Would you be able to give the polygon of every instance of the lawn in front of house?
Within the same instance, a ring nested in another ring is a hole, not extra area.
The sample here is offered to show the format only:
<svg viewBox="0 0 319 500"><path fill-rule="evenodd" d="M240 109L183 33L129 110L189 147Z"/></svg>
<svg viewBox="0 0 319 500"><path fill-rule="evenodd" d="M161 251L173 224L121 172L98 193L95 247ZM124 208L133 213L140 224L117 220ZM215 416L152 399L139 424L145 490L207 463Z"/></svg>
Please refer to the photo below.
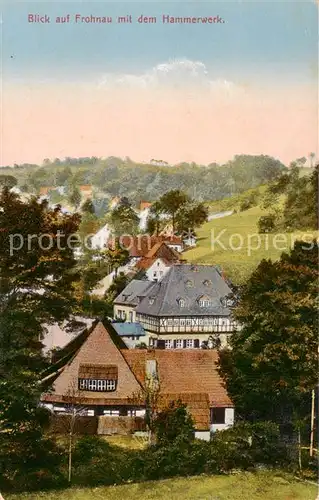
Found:
<svg viewBox="0 0 319 500"><path fill-rule="evenodd" d="M4 500L128 500L250 500L315 500L317 493L317 487L313 484L299 481L290 475L268 471L255 473L240 473L228 476L202 476L154 481L127 485L92 488L74 489L59 491L39 493L31 493L15 495L5 495Z"/></svg>

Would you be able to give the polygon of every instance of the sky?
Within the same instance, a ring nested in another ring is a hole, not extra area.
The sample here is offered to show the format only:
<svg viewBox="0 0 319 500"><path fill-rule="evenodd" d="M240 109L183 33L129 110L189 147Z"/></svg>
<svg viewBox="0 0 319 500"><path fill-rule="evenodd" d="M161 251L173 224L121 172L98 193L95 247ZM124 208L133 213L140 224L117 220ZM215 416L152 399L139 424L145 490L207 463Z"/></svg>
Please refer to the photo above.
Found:
<svg viewBox="0 0 319 500"><path fill-rule="evenodd" d="M146 162L153 158L173 163L184 161L202 163L225 162L237 154L269 154L287 163L298 157L318 152L318 7L314 1L292 2L273 2L256 0L229 2L104 2L4 2L1 7L2 15L1 33L2 95L0 165L19 163L41 163L44 158L91 156L128 156L133 160ZM219 17L223 22L204 24L163 23L163 16L178 17ZM111 17L112 23L88 23L80 19L92 16ZM30 22L31 16L45 16L49 17L50 23ZM138 23L139 17L156 17L156 23ZM132 23L117 23L118 16L132 16ZM69 16L69 23L57 23L56 18Z"/></svg>

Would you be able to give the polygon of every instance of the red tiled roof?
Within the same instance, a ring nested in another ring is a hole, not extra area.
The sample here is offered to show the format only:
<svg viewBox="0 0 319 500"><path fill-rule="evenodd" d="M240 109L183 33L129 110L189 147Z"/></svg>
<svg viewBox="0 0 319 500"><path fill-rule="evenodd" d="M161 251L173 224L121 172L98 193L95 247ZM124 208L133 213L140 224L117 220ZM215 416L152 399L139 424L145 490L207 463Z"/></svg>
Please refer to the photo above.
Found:
<svg viewBox="0 0 319 500"><path fill-rule="evenodd" d="M218 351L208 349L170 350L161 350L161 349L149 350L129 349L122 352L138 381L143 385L145 381L145 372L146 360L154 359L157 361L160 384L162 393L207 393L211 406L232 406L232 402L228 396L217 371Z"/></svg>
<svg viewBox="0 0 319 500"><path fill-rule="evenodd" d="M147 257L151 258L155 256L156 252L160 250L164 243L167 243L165 251L163 249L161 252L161 256L167 256L165 257L169 258L171 254L175 259L179 259L179 254L173 249L167 246L172 241L168 238L147 235L131 236L127 235L123 235L120 239L120 244L121 248L125 248L129 251L130 257ZM108 244L110 248L114 247L115 242L112 238ZM164 251L167 254L164 255Z"/></svg>
<svg viewBox="0 0 319 500"><path fill-rule="evenodd" d="M143 257L142 259L138 261L135 267L138 269L149 269L152 265L158 258L159 257L151 258ZM165 263L165 265L169 266L173 265L174 262L162 257L159 258Z"/></svg>
<svg viewBox="0 0 319 500"><path fill-rule="evenodd" d="M110 406L119 405L130 406L136 395L141 394L141 388L145 384L146 372L146 361L151 360L156 361L160 387L160 407L167 405L170 401L180 399L186 404L194 418L197 429L209 429L209 407L229 407L234 406L228 396L217 371L218 351L197 349L191 350L156 350L120 349L115 345L116 341L102 324L98 324L85 340L72 359L67 363L62 372L58 375L53 384L53 390L42 395L41 401L65 403L70 402L89 405L105 405ZM117 386L115 392L105 393L78 390L78 382L79 372L84 370L103 371L117 370Z"/></svg>
<svg viewBox="0 0 319 500"><path fill-rule="evenodd" d="M152 206L152 203L145 201L141 201L140 204L140 209L141 211Z"/></svg>

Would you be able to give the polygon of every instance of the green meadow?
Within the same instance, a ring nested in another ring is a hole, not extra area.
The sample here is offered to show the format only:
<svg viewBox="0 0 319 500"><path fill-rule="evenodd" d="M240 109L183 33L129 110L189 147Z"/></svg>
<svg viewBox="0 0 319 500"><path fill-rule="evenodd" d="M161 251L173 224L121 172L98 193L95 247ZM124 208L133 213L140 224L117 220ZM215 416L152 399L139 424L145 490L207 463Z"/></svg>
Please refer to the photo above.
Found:
<svg viewBox="0 0 319 500"><path fill-rule="evenodd" d="M257 224L260 217L266 214L258 205L245 211L221 218L212 220L204 224L197 232L198 239L197 247L188 251L183 254L187 261L202 264L220 265L230 279L235 283L240 284L248 277L262 259L278 259L282 252L289 251L296 239L304 239L309 242L314 237L318 237L318 232L309 230L297 231L290 233L258 234ZM210 204L210 212L230 210L236 207L238 200L229 199Z"/></svg>
<svg viewBox="0 0 319 500"><path fill-rule="evenodd" d="M195 477L171 479L153 482L138 483L129 485L76 489L69 489L60 491L11 495L6 495L4 500L111 500L207 500L315 500L317 493L317 486L313 483L299 481L291 476L285 474L265 472L257 473L243 473L227 476L199 476Z"/></svg>

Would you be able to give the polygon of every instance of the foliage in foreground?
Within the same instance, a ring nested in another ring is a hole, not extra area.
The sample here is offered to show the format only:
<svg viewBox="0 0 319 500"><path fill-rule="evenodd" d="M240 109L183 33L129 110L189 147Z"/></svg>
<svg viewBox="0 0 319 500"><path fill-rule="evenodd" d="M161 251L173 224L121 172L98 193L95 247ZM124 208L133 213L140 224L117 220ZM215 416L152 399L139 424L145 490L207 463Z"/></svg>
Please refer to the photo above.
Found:
<svg viewBox="0 0 319 500"><path fill-rule="evenodd" d="M140 484L133 484L111 487L85 488L74 488L66 490L30 494L6 495L5 500L106 500L139 500L143 498L149 500L197 500L210 499L213 495L220 500L228 500L232 498L239 500L246 500L250 498L256 500L267 500L271 499L282 500L292 499L297 500L314 500L317 490L316 485L299 481L290 475L279 471L260 471L256 473L244 473L227 476L217 476L209 477L201 475L196 477L177 478L160 481L153 481Z"/></svg>
<svg viewBox="0 0 319 500"><path fill-rule="evenodd" d="M318 247L315 241L311 244L304 242L296 242L291 254L283 254L279 261L263 260L241 291L239 303L234 312L235 317L243 327L231 340L231 348L221 352L220 363L220 372L226 383L227 390L239 414L249 419L272 420L281 423L292 423L294 419L309 416L311 396L311 391L317 385L317 351L318 347L317 324L318 297L317 293L318 273Z"/></svg>
<svg viewBox="0 0 319 500"><path fill-rule="evenodd" d="M227 474L234 470L252 470L261 466L282 468L295 467L295 454L291 453L291 449L281 444L278 427L272 423L265 422L254 425L246 423L238 424L233 428L225 431L217 432L211 442L175 439L170 444L150 446L144 449L132 449L114 446L102 438L95 436L87 436L80 439L76 443L73 455L73 466L72 485L82 487L121 484L128 482L138 482L182 476L192 476L200 474ZM65 480L67 469L67 463L59 468L55 480L50 483L42 481L41 475L38 476L38 484L28 487L28 491L48 487L65 487ZM23 490L28 486L24 485L16 490Z"/></svg>

